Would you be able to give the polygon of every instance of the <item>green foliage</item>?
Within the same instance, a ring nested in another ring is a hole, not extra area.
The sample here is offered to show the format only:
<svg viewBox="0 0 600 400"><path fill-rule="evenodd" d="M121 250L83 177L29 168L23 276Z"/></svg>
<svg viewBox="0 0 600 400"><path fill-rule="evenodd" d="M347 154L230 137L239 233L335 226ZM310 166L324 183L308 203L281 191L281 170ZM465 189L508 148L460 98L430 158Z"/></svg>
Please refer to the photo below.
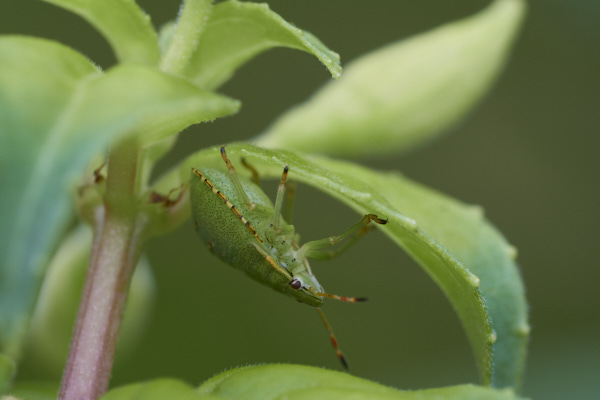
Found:
<svg viewBox="0 0 600 400"><path fill-rule="evenodd" d="M137 383L113 390L107 393L101 400L160 400L169 398L181 400L218 400L219 397L199 394L196 390L187 384L173 379L159 379L146 383Z"/></svg>
<svg viewBox="0 0 600 400"><path fill-rule="evenodd" d="M283 166L288 165L290 179L313 186L344 202L360 214L373 213L390 220L381 230L407 251L427 272L447 295L465 326L476 355L482 382L499 387L518 387L523 369L528 334L527 313L523 287L514 259L515 251L483 216L481 208L463 204L442 194L417 184L396 173L373 171L359 165L288 151L271 151L248 145L240 144L227 146L228 155L235 162L242 156L266 177L275 178L280 176ZM202 151L190 157L175 171L164 177L161 186L176 186L178 182L185 182L192 167L222 168L219 150L214 148Z"/></svg>
<svg viewBox="0 0 600 400"><path fill-rule="evenodd" d="M13 189L0 198L0 211L3 223L0 229L4 239L0 243L0 322L3 329L0 333L0 347L9 355L18 356L20 338L24 333L30 311L51 252L72 215L70 196L67 189L94 154L100 151L118 134L135 133L141 146L148 146L189 125L235 112L239 103L222 96L201 90L184 80L141 65L120 65L102 75L88 60L66 47L44 40L21 37L5 37L0 40L0 85L3 89L0 101L4 125L0 132L3 145L0 155L0 165L4 166L0 172L0 184Z"/></svg>
<svg viewBox="0 0 600 400"><path fill-rule="evenodd" d="M431 399L460 400L474 399L483 400L516 400L520 398L510 390L501 391L470 385L464 385L437 389L410 391L401 391L370 381L359 378L346 373L307 366L280 364L243 367L227 371L216 376L203 383L198 389L201 394L209 394L224 400L242 399L251 400L292 399L296 400L315 399L313 400L347 399L364 400L368 399L385 400L427 400Z"/></svg>
<svg viewBox="0 0 600 400"><path fill-rule="evenodd" d="M7 391L20 356L44 273L74 215L73 194L81 217L96 228L90 267L109 264L105 278L124 290L130 286L130 272L146 239L175 228L190 217L187 187L191 166L224 168L217 149L209 149L194 154L153 184L149 181L153 166L173 145L177 133L190 125L233 114L239 109L239 102L211 91L227 81L241 65L274 46L287 47L309 52L322 62L336 79L340 74L339 57L312 35L289 24L266 5L229 0L213 5L207 0L187 0L177 22L163 29L159 39L146 14L131 0L47 0L82 16L102 33L112 47L120 63L104 72L74 50L47 40L16 36L0 36L0 237L0 394ZM286 164L293 179L315 186L363 214L372 212L390 220L383 231L425 269L448 297L460 317L474 349L483 385L518 388L522 376L528 331L524 292L514 259L515 251L486 220L478 207L467 206L394 173L376 172L351 163L302 154L303 150L334 155L355 156L398 152L430 139L462 117L487 90L503 64L523 15L524 3L519 0L498 0L478 15L377 51L354 63L346 78L325 87L308 103L288 113L254 143L283 150L266 150L247 144L229 145L230 158L246 157L266 177L278 177ZM110 391L104 399L205 398L362 398L468 398L515 399L514 393L467 385L426 391L401 392L337 372L299 366L275 365L235 369L206 382L197 392L182 382L162 379ZM47 389L24 388L20 395L18 384L13 393L26 398L48 398ZM102 217L116 230L103 231ZM100 168L108 148L108 167ZM86 258L80 248L71 255ZM103 281L92 281L89 286L102 285Z"/></svg>
<svg viewBox="0 0 600 400"><path fill-rule="evenodd" d="M114 50L117 60L121 63L138 63L153 65L157 63L160 55L158 45L157 34L152 25L149 16L143 12L133 0L108 0L104 1L84 0L43 0L71 11L79 15L96 28L106 39Z"/></svg>
<svg viewBox="0 0 600 400"><path fill-rule="evenodd" d="M341 73L338 54L330 50L315 36L292 25L269 9L268 5L234 0L229 0L216 5L200 43L187 69L187 74L198 86L209 89L217 88L233 76L235 70L258 54L274 47L287 47L307 52L318 58L328 69L334 78L338 78Z"/></svg>
<svg viewBox="0 0 600 400"><path fill-rule="evenodd" d="M308 101L283 114L254 144L271 148L292 148L296 150L348 157L381 156L407 150L428 141L444 132L466 114L490 88L503 65L523 18L525 3L519 0L494 1L488 8L474 16L442 26L429 32L384 47L361 57L346 67L343 77L338 81L330 82L322 88Z"/></svg>

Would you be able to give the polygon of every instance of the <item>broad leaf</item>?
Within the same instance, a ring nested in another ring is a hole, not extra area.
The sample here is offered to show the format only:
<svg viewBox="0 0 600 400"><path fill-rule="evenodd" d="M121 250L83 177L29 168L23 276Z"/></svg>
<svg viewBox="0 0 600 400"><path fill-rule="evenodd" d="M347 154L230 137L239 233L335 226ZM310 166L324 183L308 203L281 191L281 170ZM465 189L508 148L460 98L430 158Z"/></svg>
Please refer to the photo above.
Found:
<svg viewBox="0 0 600 400"><path fill-rule="evenodd" d="M189 125L235 112L238 106L236 101L200 90L189 82L141 65L131 64L117 67L103 74L85 58L72 50L50 41L21 37L1 37L0 42L0 186L3 194L0 198L0 309L0 351L12 357L18 357L21 339L43 275L43 270L66 224L72 216L69 188L75 177L84 167L92 155L103 150L111 139L120 134L136 132L142 145L149 145L179 131Z"/></svg>
<svg viewBox="0 0 600 400"><path fill-rule="evenodd" d="M337 399L352 400L474 400L515 400L519 398L510 390L499 391L488 388L471 385L465 385L435 389L411 391L401 391L359 378L346 373L313 367L297 365L278 364L244 367L224 372L210 379L201 385L198 390L203 394L211 394L223 400L274 400L278 399L301 400L333 400Z"/></svg>
<svg viewBox="0 0 600 400"><path fill-rule="evenodd" d="M377 172L354 164L286 151L271 151L241 144L227 146L228 156L236 163L242 155L265 177L278 178L284 166L289 165L290 178L313 186L344 202L359 213L374 213L390 222L379 228L406 251L424 268L445 293L458 313L473 347L482 383L500 387L519 387L523 370L528 334L527 313L523 286L518 269L514 261L515 251L497 231L483 217L479 207L469 206L413 182L396 173ZM214 148L192 155L175 171L158 182L156 187L164 190L187 181L192 167L200 168L209 166L224 169L219 150Z"/></svg>
<svg viewBox="0 0 600 400"><path fill-rule="evenodd" d="M133 384L111 390L100 399L103 400L163 400L167 399L188 400L219 400L219 397L199 394L198 392L186 383L172 379L163 378L148 382Z"/></svg>
<svg viewBox="0 0 600 400"><path fill-rule="evenodd" d="M431 31L385 47L364 56L351 63L339 81L330 82L317 92L312 99L281 116L254 144L271 148L292 148L302 151L348 157L370 156L394 153L412 148L442 133L464 116L490 88L504 64L524 14L525 4L523 0L497 0L486 9L472 17L437 28Z"/></svg>
<svg viewBox="0 0 600 400"><path fill-rule="evenodd" d="M140 63L148 65L157 65L159 58L158 37L147 14L132 0L104 0L100 1L90 0L43 0L74 12L85 19L101 33L111 45L118 61L122 63L129 62Z"/></svg>
<svg viewBox="0 0 600 400"><path fill-rule="evenodd" d="M213 89L221 85L233 76L236 69L263 51L276 47L287 47L304 51L316 56L328 69L334 78L340 77L341 69L339 62L339 56L330 50L315 36L296 27L287 22L277 14L269 9L268 5L249 2L240 2L236 0L228 0L214 6L211 17L199 42L198 49L193 56L185 74L199 86L208 89Z"/></svg>

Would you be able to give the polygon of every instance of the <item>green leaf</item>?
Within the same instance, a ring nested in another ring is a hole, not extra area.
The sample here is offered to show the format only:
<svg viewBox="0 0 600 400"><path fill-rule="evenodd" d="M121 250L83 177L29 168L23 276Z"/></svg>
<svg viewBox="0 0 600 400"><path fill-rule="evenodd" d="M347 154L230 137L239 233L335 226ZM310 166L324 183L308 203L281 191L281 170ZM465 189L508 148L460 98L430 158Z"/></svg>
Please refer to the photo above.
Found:
<svg viewBox="0 0 600 400"><path fill-rule="evenodd" d="M218 396L202 395L186 383L173 379L161 378L153 381L133 384L111 390L100 399L103 400L163 400L167 399L188 400L219 400Z"/></svg>
<svg viewBox="0 0 600 400"><path fill-rule="evenodd" d="M13 378L16 370L14 361L10 358L0 353L0 395L4 394L11 387Z"/></svg>
<svg viewBox="0 0 600 400"><path fill-rule="evenodd" d="M159 60L160 52L158 46L158 36L152 25L150 18L133 0L105 0L101 1L89 0L42 0L69 10L83 18L97 29L106 39L112 47L118 61L122 63L140 63L148 65L156 65Z"/></svg>
<svg viewBox="0 0 600 400"><path fill-rule="evenodd" d="M260 53L274 47L287 47L304 51L316 56L328 69L334 78L338 78L341 72L339 61L339 55L331 51L315 36L296 27L287 22L277 14L269 9L268 5L230 0L215 5L204 33L187 69L186 75L199 86L208 89L213 89L221 85L233 76L236 69Z"/></svg>
<svg viewBox="0 0 600 400"><path fill-rule="evenodd" d="M0 38L0 186L3 194L0 198L0 271L0 351L17 359L21 340L47 263L53 249L72 214L68 189L93 154L100 152L118 134L137 132L141 145L150 145L189 125L236 112L239 102L218 95L200 90L188 81L165 74L146 66L130 64L116 67L103 74L85 58L67 47L45 40L14 36Z"/></svg>
<svg viewBox="0 0 600 400"><path fill-rule="evenodd" d="M29 400L55 400L59 391L59 384L55 382L21 381L23 382L17 382L10 392L10 394L20 399Z"/></svg>
<svg viewBox="0 0 600 400"><path fill-rule="evenodd" d="M313 98L282 115L254 144L271 148L286 148L347 157L353 157L389 154L410 149L439 135L462 118L489 90L502 68L524 15L525 3L521 0L496 0L489 7L473 17L445 25L431 31L385 47L364 56L351 63L339 81L330 82L315 94Z"/></svg>
<svg viewBox="0 0 600 400"><path fill-rule="evenodd" d="M519 398L510 390L499 391L488 388L471 385L464 385L435 389L412 391L401 391L342 372L306 366L279 364L243 367L224 372L208 380L199 387L198 391L203 394L211 394L225 400L243 399L248 400L274 400L278 399L301 400L333 400L337 399L352 400L476 400L515 400Z"/></svg>
<svg viewBox="0 0 600 400"><path fill-rule="evenodd" d="M140 65L121 65L109 70L102 78L88 83L84 94L77 105L77 114L66 128L73 132L86 131L88 136L92 136L106 130L137 133L143 146L148 146L164 139L193 124L212 120L235 113L241 104L236 100L200 89L186 80L163 73L154 68Z"/></svg>
<svg viewBox="0 0 600 400"><path fill-rule="evenodd" d="M20 37L0 37L0 187L2 191L0 198L0 238L0 345L0 349L12 357L18 358L20 343L26 325L27 315L33 304L43 266L48 259L50 252L70 214L67 207L68 195L65 189L69 174L82 165L81 160L70 163L66 154L62 156L61 140L66 146L71 146L68 140L64 140L54 128L69 105L80 83L92 76L100 76L99 70L83 56L64 46L44 40ZM108 137L96 137L87 144L74 145L71 151L79 152L84 156L100 149L95 145L104 145Z"/></svg>
<svg viewBox="0 0 600 400"><path fill-rule="evenodd" d="M373 171L355 164L287 151L271 151L244 144L227 146L228 156L237 164L242 155L265 177L278 178L284 166L289 165L289 178L315 187L340 200L361 214L374 213L390 222L379 228L418 262L446 294L461 320L473 347L482 383L500 387L519 387L523 371L528 334L527 311L523 285L514 259L516 252L493 226L484 219L481 208L463 204L442 194L417 184L398 174ZM199 168L205 167L224 168L218 147L192 155L180 166L157 182L157 187L176 187L187 180L192 166Z"/></svg>

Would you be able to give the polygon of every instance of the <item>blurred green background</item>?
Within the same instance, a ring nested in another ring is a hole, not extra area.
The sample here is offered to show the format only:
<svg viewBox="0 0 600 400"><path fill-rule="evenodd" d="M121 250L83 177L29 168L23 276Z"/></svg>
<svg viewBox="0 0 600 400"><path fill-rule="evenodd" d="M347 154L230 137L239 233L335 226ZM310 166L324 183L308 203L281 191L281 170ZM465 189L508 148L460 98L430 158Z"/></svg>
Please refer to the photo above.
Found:
<svg viewBox="0 0 600 400"><path fill-rule="evenodd" d="M530 303L532 338L523 394L539 399L600 399L600 296L597 289L600 273L597 257L600 193L599 180L600 2L596 0L530 0L529 14L517 46L497 85L473 113L443 138L404 156L360 161L377 169L397 169L415 180L469 203L482 204L488 217L517 248ZM196 384L225 368L252 363L288 362L340 368L316 311L264 288L209 255L188 223L171 235L153 240L149 247L150 261L157 279L158 298L152 320L131 357L116 365L112 386L162 376L175 376ZM368 304L327 303L324 308L355 374L403 389L415 389L477 381L474 360L459 321L442 293L420 268L379 232L374 232L337 260L312 265L323 285L332 293L371 297ZM343 63L380 46L476 12L489 2L480 0L446 1L366 0L273 0L270 7L294 24L312 32L341 55ZM176 149L159 165L162 171L196 149L251 137L262 131L278 114L304 99L329 78L323 66L306 54L288 50L274 50L248 64L221 91L244 102L237 116L185 130ZM0 33L19 33L51 38L72 46L106 69L115 62L107 43L91 27L74 15L40 1L3 1L0 11ZM351 210L303 185L297 191L294 222L304 241L339 233L358 218ZM177 15L178 1L138 0L157 27ZM60 376L60 371L45 371L30 360L21 369L20 377L38 379ZM275 185L267 185L266 191L275 197Z"/></svg>

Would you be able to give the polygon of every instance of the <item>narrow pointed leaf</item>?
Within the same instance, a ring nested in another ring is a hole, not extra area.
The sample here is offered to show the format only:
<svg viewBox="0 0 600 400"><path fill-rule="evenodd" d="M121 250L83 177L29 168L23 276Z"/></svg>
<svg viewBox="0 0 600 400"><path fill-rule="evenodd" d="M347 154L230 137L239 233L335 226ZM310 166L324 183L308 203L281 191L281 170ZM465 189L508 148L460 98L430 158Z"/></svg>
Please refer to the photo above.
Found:
<svg viewBox="0 0 600 400"><path fill-rule="evenodd" d="M523 0L496 0L487 8L475 16L439 27L431 31L382 48L351 62L340 81L330 82L315 94L313 98L282 115L255 143L260 146L274 148L292 148L302 151L348 157L370 156L394 153L410 149L437 136L465 116L490 88L504 65L524 14L525 4Z"/></svg>
<svg viewBox="0 0 600 400"><path fill-rule="evenodd" d="M133 0L43 0L69 10L83 18L97 29L106 39L112 47L118 61L122 63L129 62L140 63L148 65L156 65L159 59L158 36L152 25L150 18Z"/></svg>
<svg viewBox="0 0 600 400"><path fill-rule="evenodd" d="M249 400L274 400L278 399L301 400L330 400L334 399L355 400L485 400L516 400L520 398L508 389L501 391L479 386L465 385L425 390L403 391L395 389L373 382L353 376L347 373L300 365L276 364L245 367L238 368L224 372L208 380L199 387L198 391L203 394L212 394L224 400L244 399Z"/></svg>
<svg viewBox="0 0 600 400"><path fill-rule="evenodd" d="M342 201L359 213L374 213L390 221L380 229L415 259L441 288L454 307L472 344L482 383L500 387L519 387L523 371L529 327L523 286L519 272L514 260L515 251L492 225L484 219L480 208L463 204L442 194L415 183L399 174L373 171L355 164L286 151L271 151L241 144L227 146L228 156L237 163L242 156L258 170L263 177L278 178L284 165L289 165L289 178L311 185ZM207 167L224 168L217 147L191 156L177 169L157 183L157 187L174 187L187 180L192 166L198 168Z"/></svg>
<svg viewBox="0 0 600 400"><path fill-rule="evenodd" d="M257 55L269 49L276 47L287 47L307 52L318 58L327 68L335 79L340 76L341 70L338 54L330 50L315 36L294 26L287 22L277 14L269 9L268 5L263 3L241 2L234 0L228 0L214 6L211 17L208 23L195 53L185 74L201 87L208 89L214 89L230 79L238 68Z"/></svg>
<svg viewBox="0 0 600 400"><path fill-rule="evenodd" d="M0 187L3 194L0 198L0 311L0 351L17 359L21 341L49 257L66 224L73 216L69 188L92 155L105 149L110 140L120 134L137 132L141 145L149 145L168 136L189 125L229 114L237 109L239 103L228 98L200 90L188 81L164 74L153 68L131 64L117 67L103 74L85 58L67 47L45 40L22 37L1 37L0 42Z"/></svg>

